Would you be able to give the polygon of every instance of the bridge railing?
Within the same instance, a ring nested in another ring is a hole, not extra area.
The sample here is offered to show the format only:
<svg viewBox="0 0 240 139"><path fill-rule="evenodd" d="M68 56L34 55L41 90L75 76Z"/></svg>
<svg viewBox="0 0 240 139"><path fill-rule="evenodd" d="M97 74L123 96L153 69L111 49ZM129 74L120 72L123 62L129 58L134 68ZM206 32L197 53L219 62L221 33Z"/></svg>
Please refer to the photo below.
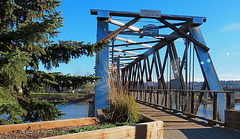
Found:
<svg viewBox="0 0 240 139"><path fill-rule="evenodd" d="M218 109L219 107L223 107L225 111L225 109L231 109L231 94L235 92L231 91L220 91L198 90L200 91L194 90L188 90L168 89L130 89L131 94L136 97L135 98L136 100L150 104L156 107L158 107L169 110L172 112L179 113L195 118L198 118L206 121L211 124L215 124L224 125L224 121L221 121L221 120L220 116L224 116L224 111L219 111ZM219 100L217 96L218 93L222 93L223 96L224 94L224 100ZM226 103L217 103L217 101L223 101ZM218 104L227 104L224 106L218 106Z"/></svg>

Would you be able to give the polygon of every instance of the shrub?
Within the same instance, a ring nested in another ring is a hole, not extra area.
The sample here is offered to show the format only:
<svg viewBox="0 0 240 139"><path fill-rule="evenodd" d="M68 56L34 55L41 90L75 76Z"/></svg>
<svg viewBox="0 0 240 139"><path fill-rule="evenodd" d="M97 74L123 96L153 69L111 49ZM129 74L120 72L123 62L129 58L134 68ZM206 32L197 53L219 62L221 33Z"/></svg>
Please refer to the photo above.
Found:
<svg viewBox="0 0 240 139"><path fill-rule="evenodd" d="M129 122L134 123L139 121L141 117L140 114L140 112L135 101L134 97L128 93L128 91L122 86L118 87L117 82L116 76L113 76L117 73L112 72L110 73L109 71L108 86L108 99L109 109L106 110L106 112L110 122Z"/></svg>

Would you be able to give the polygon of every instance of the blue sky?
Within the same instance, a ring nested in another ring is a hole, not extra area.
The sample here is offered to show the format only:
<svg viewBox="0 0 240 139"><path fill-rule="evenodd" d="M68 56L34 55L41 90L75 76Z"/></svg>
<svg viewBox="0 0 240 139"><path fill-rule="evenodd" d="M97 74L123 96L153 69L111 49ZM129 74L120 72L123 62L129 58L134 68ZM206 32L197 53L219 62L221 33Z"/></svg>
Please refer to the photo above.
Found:
<svg viewBox="0 0 240 139"><path fill-rule="evenodd" d="M90 9L99 9L110 10L125 11L138 12L143 9L161 10L162 14L188 15L199 16L203 16L207 18L207 21L200 27L207 45L210 49L209 53L210 53L213 63L220 79L221 80L240 80L240 14L240 0L203 0L199 1L187 0L137 0L62 0L62 6L58 9L62 11L62 15L64 18L63 27L59 29L61 32L56 40L74 40L95 43L96 41L96 22L97 24L96 16L90 14ZM61 63L60 67L52 69L51 71L59 71L65 74L70 73L73 75L85 75L94 73L95 57L89 57L83 56L82 58L73 60L67 65Z"/></svg>

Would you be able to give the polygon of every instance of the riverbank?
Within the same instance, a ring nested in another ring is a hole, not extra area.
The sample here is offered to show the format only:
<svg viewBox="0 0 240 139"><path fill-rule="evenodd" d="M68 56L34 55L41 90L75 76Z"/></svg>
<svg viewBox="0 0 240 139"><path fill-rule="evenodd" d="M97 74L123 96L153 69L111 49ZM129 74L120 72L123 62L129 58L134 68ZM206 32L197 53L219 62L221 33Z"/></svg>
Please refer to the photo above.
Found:
<svg viewBox="0 0 240 139"><path fill-rule="evenodd" d="M236 98L235 101L235 103L240 103L240 98Z"/></svg>
<svg viewBox="0 0 240 139"><path fill-rule="evenodd" d="M92 96L95 94L81 94L65 93L32 93L29 95L33 98L40 100L47 100L49 101L57 99L58 100L67 100L68 102L79 103L77 102L88 103L91 101L92 101ZM21 95L23 94L18 94Z"/></svg>
<svg viewBox="0 0 240 139"><path fill-rule="evenodd" d="M45 96L33 97L39 100L44 100L42 99L50 101L53 100L57 99L58 100L67 100L69 102L75 102L73 103L81 102L90 103L88 102L92 101L92 96L89 95L85 96L65 96L59 95L56 95L52 96Z"/></svg>

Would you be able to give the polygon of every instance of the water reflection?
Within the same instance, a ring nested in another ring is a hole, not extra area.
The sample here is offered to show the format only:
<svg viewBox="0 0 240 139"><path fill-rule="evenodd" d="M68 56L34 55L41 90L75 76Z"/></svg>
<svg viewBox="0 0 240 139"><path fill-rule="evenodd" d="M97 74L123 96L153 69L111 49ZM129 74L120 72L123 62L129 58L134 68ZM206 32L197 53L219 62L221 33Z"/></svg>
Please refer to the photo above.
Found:
<svg viewBox="0 0 240 139"><path fill-rule="evenodd" d="M63 115L62 118L58 119L55 120L69 119L73 119L78 118L88 117L88 112L89 106L88 104L74 103L66 103L66 106L60 105L58 105L58 108L62 111L64 111L62 112L67 114L65 115Z"/></svg>
<svg viewBox="0 0 240 139"><path fill-rule="evenodd" d="M212 108L213 108L212 104L201 104L198 110L197 115L200 116L207 118L212 119ZM235 104L235 110L240 110L240 104ZM224 123L224 119L223 117L223 121ZM222 114L224 114L223 112Z"/></svg>
<svg viewBox="0 0 240 139"><path fill-rule="evenodd" d="M236 105L235 106L235 110L240 110L240 104Z"/></svg>
<svg viewBox="0 0 240 139"><path fill-rule="evenodd" d="M198 110L197 115L207 118L211 119L212 117L212 104L201 104Z"/></svg>
<svg viewBox="0 0 240 139"><path fill-rule="evenodd" d="M66 106L58 105L58 108L65 113L67 114L65 115L63 115L61 119L69 119L81 118L88 117L88 112L89 106L88 104L74 103L67 103ZM202 116L207 118L212 119L212 104L203 104L201 105L200 106L197 115ZM238 104L235 105L235 110L240 110L240 105ZM61 120L60 119L56 119L59 120Z"/></svg>

